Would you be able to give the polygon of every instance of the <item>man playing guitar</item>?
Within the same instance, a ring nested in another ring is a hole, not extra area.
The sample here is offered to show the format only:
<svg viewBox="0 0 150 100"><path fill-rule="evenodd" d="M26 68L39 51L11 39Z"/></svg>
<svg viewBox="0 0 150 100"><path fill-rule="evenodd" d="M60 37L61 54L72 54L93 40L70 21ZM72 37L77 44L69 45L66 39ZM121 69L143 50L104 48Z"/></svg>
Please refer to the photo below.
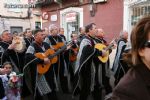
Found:
<svg viewBox="0 0 150 100"><path fill-rule="evenodd" d="M38 58L34 55L37 53L43 53L50 48L49 44L48 44L44 42L43 41L45 37L45 35L42 30L35 30L34 33L34 37L35 41L29 46L26 52L26 58L25 56L26 64L24 68L24 78L25 84L24 86L27 86L28 89L31 94L35 100L39 99L41 100L45 99L43 98L46 94L48 98L48 99L57 100L57 98L55 90L56 86L54 78L54 70L53 66L50 67L48 71L44 74L39 74L37 69L37 65L40 64L46 64L50 63L50 59L47 57L43 59ZM24 88L26 87L22 87Z"/></svg>

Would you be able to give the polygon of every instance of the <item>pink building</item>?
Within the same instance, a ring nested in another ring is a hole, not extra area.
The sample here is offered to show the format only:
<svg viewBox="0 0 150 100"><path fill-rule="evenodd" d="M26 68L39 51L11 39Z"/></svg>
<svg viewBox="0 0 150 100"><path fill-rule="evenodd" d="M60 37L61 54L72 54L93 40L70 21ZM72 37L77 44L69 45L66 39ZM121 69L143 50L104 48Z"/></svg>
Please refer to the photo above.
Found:
<svg viewBox="0 0 150 100"><path fill-rule="evenodd" d="M114 38L118 37L119 33L123 28L123 0L39 0L39 3L37 0L37 6L41 8L42 14L42 28L49 27L50 24L55 24L59 26L59 27L63 27L65 30L65 36L69 39L71 33L74 32L78 32L79 27L85 26L86 25L90 23L94 23L96 24L98 28L103 28L106 34L105 35L107 40L109 41L113 38Z"/></svg>

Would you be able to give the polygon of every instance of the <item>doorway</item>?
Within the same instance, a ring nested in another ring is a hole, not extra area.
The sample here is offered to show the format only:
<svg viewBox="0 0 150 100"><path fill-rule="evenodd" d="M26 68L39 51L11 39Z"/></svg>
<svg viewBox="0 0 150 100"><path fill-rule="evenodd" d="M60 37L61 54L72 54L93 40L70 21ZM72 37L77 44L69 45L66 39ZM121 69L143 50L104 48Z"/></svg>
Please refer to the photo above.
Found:
<svg viewBox="0 0 150 100"><path fill-rule="evenodd" d="M67 42L68 41L72 38L70 36L71 34L72 33L77 33L78 35L79 31L79 27L83 27L83 8L71 7L66 9L65 9L61 11L60 12L60 25L63 29L64 27L64 34L66 38Z"/></svg>

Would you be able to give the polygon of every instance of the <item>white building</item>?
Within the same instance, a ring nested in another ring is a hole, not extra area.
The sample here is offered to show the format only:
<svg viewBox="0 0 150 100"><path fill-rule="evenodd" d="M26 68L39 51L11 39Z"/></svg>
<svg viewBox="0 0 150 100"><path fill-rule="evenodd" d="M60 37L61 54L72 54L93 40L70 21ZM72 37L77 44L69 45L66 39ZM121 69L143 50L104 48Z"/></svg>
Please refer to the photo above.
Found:
<svg viewBox="0 0 150 100"><path fill-rule="evenodd" d="M138 21L140 19L144 16L146 15L150 15L150 0L124 0L124 12L123 29L128 31L129 33L129 35L128 42L129 40L128 44L129 42L128 46L130 47L130 35L133 27Z"/></svg>
<svg viewBox="0 0 150 100"><path fill-rule="evenodd" d="M123 27L124 29L129 31L129 33L130 33L133 27L137 22L139 19L146 15L150 15L150 0L125 0L124 3L124 20L123 24L124 22Z"/></svg>
<svg viewBox="0 0 150 100"><path fill-rule="evenodd" d="M13 31L21 32L25 30L27 28L29 28L34 29L35 27L35 19L34 21L33 17L31 13L32 13L32 8L36 6L32 5L34 4L30 5L28 4L28 0L0 0L0 35L3 30L10 30L10 32L15 32Z"/></svg>

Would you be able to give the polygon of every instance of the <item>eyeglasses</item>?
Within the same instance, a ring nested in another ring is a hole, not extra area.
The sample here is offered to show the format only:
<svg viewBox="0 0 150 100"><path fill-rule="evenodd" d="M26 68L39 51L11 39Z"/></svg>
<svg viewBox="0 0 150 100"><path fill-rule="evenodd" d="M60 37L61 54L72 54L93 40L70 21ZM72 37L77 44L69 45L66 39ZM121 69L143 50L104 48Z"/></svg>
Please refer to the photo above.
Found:
<svg viewBox="0 0 150 100"><path fill-rule="evenodd" d="M147 42L146 42L144 46L150 48L150 41L149 41Z"/></svg>

